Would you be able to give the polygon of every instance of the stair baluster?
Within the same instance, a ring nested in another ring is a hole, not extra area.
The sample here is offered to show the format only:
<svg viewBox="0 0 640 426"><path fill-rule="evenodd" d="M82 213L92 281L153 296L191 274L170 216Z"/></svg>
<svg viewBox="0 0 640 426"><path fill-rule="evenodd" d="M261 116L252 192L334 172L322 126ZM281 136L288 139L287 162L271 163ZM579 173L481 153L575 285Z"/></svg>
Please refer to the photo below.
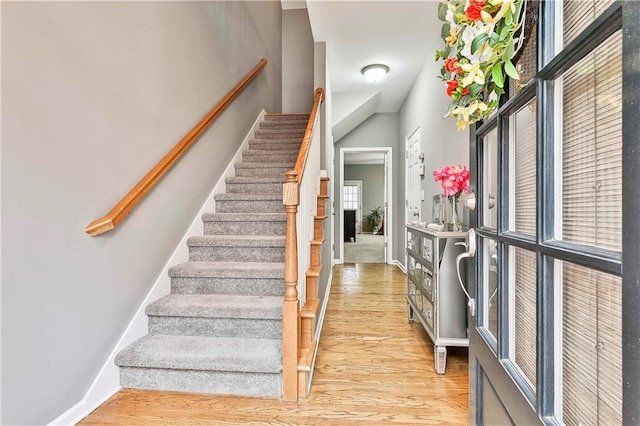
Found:
<svg viewBox="0 0 640 426"><path fill-rule="evenodd" d="M309 300L306 290L306 276L311 263L311 242L314 238L315 218L317 214L317 198L320 194L320 133L317 125L320 118L318 114L320 103L324 101L324 90L320 88L315 90L314 102L297 160L295 169L286 173L286 181L283 187L283 202L285 206L287 221L285 243L285 299L283 309L283 400L296 402L301 394L306 397L306 380L301 381L298 375L298 365L301 357L307 355L314 347L311 342L302 342L300 300L304 301L303 310ZM313 332L307 330L305 337L314 341ZM309 295L316 300L318 295ZM297 214L299 206L301 214ZM317 299L314 304L317 308Z"/></svg>

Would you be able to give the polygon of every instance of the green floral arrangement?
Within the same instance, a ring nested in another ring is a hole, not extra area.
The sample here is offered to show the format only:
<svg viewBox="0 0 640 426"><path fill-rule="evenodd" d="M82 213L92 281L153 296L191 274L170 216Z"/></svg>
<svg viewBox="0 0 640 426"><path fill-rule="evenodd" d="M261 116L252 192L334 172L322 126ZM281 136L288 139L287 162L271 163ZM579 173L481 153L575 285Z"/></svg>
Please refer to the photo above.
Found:
<svg viewBox="0 0 640 426"><path fill-rule="evenodd" d="M454 116L457 120L458 130L463 130L470 124L486 118L498 105L499 95L504 94L505 75L517 80L519 76L512 60L522 45L526 10L526 0L448 0L438 6L438 18L444 22L441 32L445 45L445 49L436 51L435 59L444 61L439 78L446 83L446 93L453 100L445 117Z"/></svg>

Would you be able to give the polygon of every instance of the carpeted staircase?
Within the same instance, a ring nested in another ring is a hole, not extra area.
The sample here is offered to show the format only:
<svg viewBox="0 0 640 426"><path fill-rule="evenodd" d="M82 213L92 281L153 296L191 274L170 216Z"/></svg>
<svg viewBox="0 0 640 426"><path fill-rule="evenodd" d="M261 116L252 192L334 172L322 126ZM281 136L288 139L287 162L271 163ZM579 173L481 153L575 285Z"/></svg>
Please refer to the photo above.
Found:
<svg viewBox="0 0 640 426"><path fill-rule="evenodd" d="M188 239L189 262L170 268L171 294L149 305L146 310L149 320L149 334L121 351L114 360L120 368L121 387L254 396L280 397L282 393L282 307L284 296L284 268L285 218L282 195L282 186L286 171L293 169L309 116L304 114L266 115L244 153L242 162L235 164L235 176L226 180L226 193L215 196L216 212L203 214L204 235Z"/></svg>

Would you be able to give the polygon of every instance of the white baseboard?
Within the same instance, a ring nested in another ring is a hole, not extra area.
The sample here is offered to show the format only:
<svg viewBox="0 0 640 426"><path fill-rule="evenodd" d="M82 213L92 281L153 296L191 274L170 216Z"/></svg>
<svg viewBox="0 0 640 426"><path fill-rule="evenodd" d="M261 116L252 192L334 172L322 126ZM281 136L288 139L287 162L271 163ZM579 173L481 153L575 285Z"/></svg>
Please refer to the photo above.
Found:
<svg viewBox="0 0 640 426"><path fill-rule="evenodd" d="M331 289L333 276L333 270L331 270L328 278L327 285L324 296L322 305L320 310L318 324L316 330L317 330L315 338L317 343L311 366L310 374L308 382L307 394L310 392L315 366L316 359L320 343L320 339L324 320L326 313L327 306Z"/></svg>
<svg viewBox="0 0 640 426"><path fill-rule="evenodd" d="M68 410L53 421L48 424L50 425L74 425L80 421L81 419L85 417L86 408L84 400L76 404Z"/></svg>
<svg viewBox="0 0 640 426"><path fill-rule="evenodd" d="M397 260L394 260L391 262L390 263L396 266L405 274L406 274L406 270L404 265Z"/></svg>
<svg viewBox="0 0 640 426"><path fill-rule="evenodd" d="M121 389L119 379L119 370L114 361L116 355L127 346L148 333L148 321L145 311L147 305L169 294L171 281L168 272L169 268L188 261L188 254L187 239L193 236L202 235L203 226L201 218L204 213L215 211L215 201L214 196L225 192L226 188L225 178L234 176L234 164L242 160L242 154L248 147L249 139L259 127L259 123L266 113L262 110L233 158L209 195L202 207L193 220L189 228L177 246L157 278L151 289L141 304L92 384L83 399L50 423L52 425L72 425L77 423Z"/></svg>

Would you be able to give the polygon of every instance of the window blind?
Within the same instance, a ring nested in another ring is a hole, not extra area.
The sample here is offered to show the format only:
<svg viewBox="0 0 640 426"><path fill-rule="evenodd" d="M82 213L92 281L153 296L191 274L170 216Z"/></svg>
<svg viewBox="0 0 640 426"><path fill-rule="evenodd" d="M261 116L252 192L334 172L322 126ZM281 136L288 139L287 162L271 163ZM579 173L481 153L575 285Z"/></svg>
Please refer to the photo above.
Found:
<svg viewBox="0 0 640 426"><path fill-rule="evenodd" d="M564 0L562 5L563 9L563 41L565 46L567 45L603 12L607 8L612 4L614 0Z"/></svg>
<svg viewBox="0 0 640 426"><path fill-rule="evenodd" d="M509 227L515 231L536 236L536 207L537 203L536 178L536 103L534 99L514 114L511 118L513 128L511 148L513 152L514 170L514 188L515 212L514 223Z"/></svg>
<svg viewBox="0 0 640 426"><path fill-rule="evenodd" d="M622 185L622 43L619 31L567 71L561 78L562 90L562 193L561 197L562 222L562 239L582 244L621 250ZM555 266L562 269L562 396L563 422L569 425L590 424L622 424L621 293L621 278L565 262L558 261ZM584 1L563 2L563 39L565 46L573 40L611 4L612 0Z"/></svg>
<svg viewBox="0 0 640 426"><path fill-rule="evenodd" d="M622 424L622 375L621 322L621 279L617 277L565 262L560 264L562 269L563 324L562 329L563 420L567 425L594 424L612 425Z"/></svg>
<svg viewBox="0 0 640 426"><path fill-rule="evenodd" d="M515 304L514 313L515 324L514 343L514 358L515 362L533 386L534 391L536 384L536 361L537 357L536 348L537 337L536 304L536 253L518 248L513 248L514 264Z"/></svg>
<svg viewBox="0 0 640 426"><path fill-rule="evenodd" d="M622 224L622 176L621 172L622 158L622 45L620 31L612 36L591 53L569 69L562 77L563 96L562 111L562 239L583 244L621 250Z"/></svg>
<svg viewBox="0 0 640 426"><path fill-rule="evenodd" d="M520 79L515 81L514 86L516 93L534 77L537 72L537 26L533 26L531 32L525 35L528 39L523 47L523 51L515 66L519 73Z"/></svg>

